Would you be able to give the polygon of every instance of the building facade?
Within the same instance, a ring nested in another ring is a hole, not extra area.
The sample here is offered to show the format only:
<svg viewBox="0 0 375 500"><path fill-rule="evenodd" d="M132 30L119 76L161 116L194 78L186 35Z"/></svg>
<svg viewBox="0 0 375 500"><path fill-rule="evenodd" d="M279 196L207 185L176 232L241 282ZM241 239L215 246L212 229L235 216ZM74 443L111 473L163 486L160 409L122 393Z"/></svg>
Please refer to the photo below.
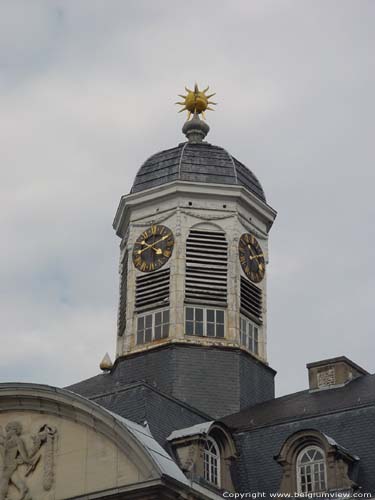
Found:
<svg viewBox="0 0 375 500"><path fill-rule="evenodd" d="M116 359L113 365L107 355L101 365L102 373L64 389L30 384L0 384L0 500L33 499L195 499L234 498L235 492L266 497L275 492L295 494L344 493L350 497L360 494L373 495L375 488L375 377L344 356L309 364L309 389L276 399L274 393L275 372L267 362L267 266L269 259L268 236L276 216L255 174L223 148L209 144L205 139L210 127L200 118L200 109L192 107L193 118L184 124L185 142L152 156L139 168L130 193L122 197L112 226L120 240L119 274L120 278Z"/></svg>

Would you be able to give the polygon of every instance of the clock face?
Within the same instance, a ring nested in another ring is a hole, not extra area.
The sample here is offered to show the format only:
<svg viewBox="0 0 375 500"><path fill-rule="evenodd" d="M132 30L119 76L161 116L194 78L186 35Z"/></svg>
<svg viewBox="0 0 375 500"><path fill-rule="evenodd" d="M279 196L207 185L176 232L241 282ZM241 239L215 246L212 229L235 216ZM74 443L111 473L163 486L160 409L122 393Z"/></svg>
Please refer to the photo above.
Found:
<svg viewBox="0 0 375 500"><path fill-rule="evenodd" d="M246 233L241 236L239 243L239 257L242 268L245 273L250 280L255 283L259 283L263 280L265 273L265 261L264 254L256 238L251 233Z"/></svg>
<svg viewBox="0 0 375 500"><path fill-rule="evenodd" d="M172 231L164 225L153 225L148 229L146 230L139 236L134 245L133 254L133 262L136 268L143 272L149 272L154 271L162 267L169 259L171 257L174 245L174 239Z"/></svg>

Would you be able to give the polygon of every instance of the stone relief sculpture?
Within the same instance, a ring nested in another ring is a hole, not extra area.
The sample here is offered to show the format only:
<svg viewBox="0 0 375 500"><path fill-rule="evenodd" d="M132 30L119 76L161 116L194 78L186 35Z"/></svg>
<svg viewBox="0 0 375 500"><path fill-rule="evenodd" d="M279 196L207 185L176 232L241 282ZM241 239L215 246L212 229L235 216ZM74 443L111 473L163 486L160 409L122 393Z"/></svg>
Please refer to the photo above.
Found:
<svg viewBox="0 0 375 500"><path fill-rule="evenodd" d="M33 500L27 484L27 477L34 472L42 458L42 446L44 459L43 478L42 486L44 491L48 491L52 488L54 480L54 446L57 435L57 430L47 425L43 425L36 434L31 436L32 444L29 450L27 446L23 435L23 428L21 423L17 421L13 421L6 424L5 434L0 426L0 455L2 459L0 470L0 500L7 500L10 486L13 485L18 491L19 495L17 500Z"/></svg>

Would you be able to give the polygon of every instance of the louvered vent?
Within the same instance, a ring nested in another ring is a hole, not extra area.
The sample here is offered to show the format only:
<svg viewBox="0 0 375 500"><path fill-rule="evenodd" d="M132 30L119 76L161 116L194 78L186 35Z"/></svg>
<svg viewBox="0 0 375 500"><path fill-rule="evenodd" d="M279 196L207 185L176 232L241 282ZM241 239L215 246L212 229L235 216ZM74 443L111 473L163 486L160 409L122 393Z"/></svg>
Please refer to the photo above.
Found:
<svg viewBox="0 0 375 500"><path fill-rule="evenodd" d="M139 276L136 279L136 309L139 310L147 309L156 307L168 305L169 303L170 275L170 269L168 268L163 270L157 271L150 274Z"/></svg>
<svg viewBox="0 0 375 500"><path fill-rule="evenodd" d="M192 230L188 237L186 245L186 274L185 297L185 302L207 304L226 305L227 297L227 267L228 247L224 233Z"/></svg>
<svg viewBox="0 0 375 500"><path fill-rule="evenodd" d="M123 335L125 330L126 324L126 318L127 296L127 283L128 253L126 252L123 259L121 272L120 279L120 293L119 302L118 325L118 334Z"/></svg>
<svg viewBox="0 0 375 500"><path fill-rule="evenodd" d="M241 312L249 316L253 319L257 320L257 322L262 322L262 290L256 286L252 283L241 276Z"/></svg>

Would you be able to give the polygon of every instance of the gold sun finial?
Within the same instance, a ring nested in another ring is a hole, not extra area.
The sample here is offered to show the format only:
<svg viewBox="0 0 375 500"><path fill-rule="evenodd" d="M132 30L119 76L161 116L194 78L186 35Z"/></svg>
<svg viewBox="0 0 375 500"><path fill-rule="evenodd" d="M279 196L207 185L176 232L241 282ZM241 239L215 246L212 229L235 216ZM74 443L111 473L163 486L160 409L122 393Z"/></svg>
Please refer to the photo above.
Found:
<svg viewBox="0 0 375 500"><path fill-rule="evenodd" d="M178 95L185 100L182 102L177 102L174 104L178 104L184 107L178 112L188 111L188 121L192 114L197 115L201 114L204 120L205 118L204 112L207 110L215 110L208 105L214 105L218 104L208 100L215 95L215 93L208 95L206 94L209 88L209 86L205 89L203 91L199 90L198 86L196 83L193 91L185 87L187 94L185 95Z"/></svg>

